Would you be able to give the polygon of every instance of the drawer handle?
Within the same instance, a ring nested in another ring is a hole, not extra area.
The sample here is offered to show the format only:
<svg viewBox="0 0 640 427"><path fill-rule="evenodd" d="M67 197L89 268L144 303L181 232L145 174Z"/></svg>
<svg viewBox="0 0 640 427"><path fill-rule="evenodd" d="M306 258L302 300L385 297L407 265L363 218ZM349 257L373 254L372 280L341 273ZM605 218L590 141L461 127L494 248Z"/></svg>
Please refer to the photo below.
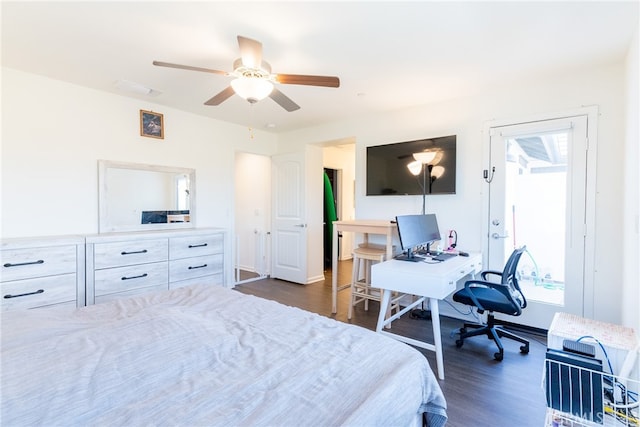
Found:
<svg viewBox="0 0 640 427"><path fill-rule="evenodd" d="M193 269L197 269L207 267L207 264L202 264L204 265L194 266L189 266L188 268L189 270Z"/></svg>
<svg viewBox="0 0 640 427"><path fill-rule="evenodd" d="M127 251L122 251L121 254L122 255L138 254L147 253L147 250L145 249L138 251L125 252Z"/></svg>
<svg viewBox="0 0 640 427"><path fill-rule="evenodd" d="M32 292L14 295L9 294L5 295L4 296L5 299L15 298L20 297L38 294L44 293L44 291L43 289L39 289L39 290Z"/></svg>
<svg viewBox="0 0 640 427"><path fill-rule="evenodd" d="M37 260L37 261L18 263L6 263L5 262L4 267L8 268L11 267L25 266L28 265L43 264L44 262L44 260Z"/></svg>
<svg viewBox="0 0 640 427"><path fill-rule="evenodd" d="M187 247L190 248L205 247L209 245L206 243L202 243L204 244L190 245Z"/></svg>
<svg viewBox="0 0 640 427"><path fill-rule="evenodd" d="M134 279L141 278L148 276L148 274L146 273L136 276L124 277L122 277L121 280L130 280Z"/></svg>

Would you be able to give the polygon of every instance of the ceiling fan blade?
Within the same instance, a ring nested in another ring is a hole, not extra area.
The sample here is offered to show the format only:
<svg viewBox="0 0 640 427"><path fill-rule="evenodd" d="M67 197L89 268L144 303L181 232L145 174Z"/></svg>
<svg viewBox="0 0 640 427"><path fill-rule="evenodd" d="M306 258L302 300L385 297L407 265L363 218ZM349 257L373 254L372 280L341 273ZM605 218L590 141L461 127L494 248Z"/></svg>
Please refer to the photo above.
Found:
<svg viewBox="0 0 640 427"><path fill-rule="evenodd" d="M216 106L220 104L235 94L235 92L231 86L229 86L204 103L205 105Z"/></svg>
<svg viewBox="0 0 640 427"><path fill-rule="evenodd" d="M298 105L288 97L281 92L276 88L274 87L269 97L272 99L287 111L290 112L300 109L300 106Z"/></svg>
<svg viewBox="0 0 640 427"><path fill-rule="evenodd" d="M340 86L340 81L338 77L330 76L297 75L293 74L276 74L275 79L278 83L287 84L307 85L316 86L332 87L336 88Z"/></svg>
<svg viewBox="0 0 640 427"><path fill-rule="evenodd" d="M216 74L225 75L225 76L230 74L228 72L212 69L198 67L185 65L176 64L158 61L153 61L153 65L187 70L205 72Z"/></svg>
<svg viewBox="0 0 640 427"><path fill-rule="evenodd" d="M262 62L262 43L258 41L238 35L237 37L239 46L242 63L246 68L255 69L260 69Z"/></svg>

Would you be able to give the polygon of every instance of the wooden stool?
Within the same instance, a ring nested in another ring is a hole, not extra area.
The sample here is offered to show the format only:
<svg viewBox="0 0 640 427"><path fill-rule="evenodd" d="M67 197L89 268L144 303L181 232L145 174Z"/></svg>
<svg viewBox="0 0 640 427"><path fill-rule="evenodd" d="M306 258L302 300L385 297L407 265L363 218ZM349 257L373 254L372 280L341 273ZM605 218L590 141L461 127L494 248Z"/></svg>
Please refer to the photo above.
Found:
<svg viewBox="0 0 640 427"><path fill-rule="evenodd" d="M361 246L353 249L353 268L352 273L350 302L348 312L348 319L352 319L353 307L360 302L364 302L365 310L368 310L368 302L371 300L380 302L382 297L382 291L376 288L371 288L371 265L376 262L383 262L386 258L386 250L381 248L365 246ZM398 302L400 298L395 294L391 302L388 314L389 315L393 309L399 311L399 306ZM364 276L362 279L361 274Z"/></svg>

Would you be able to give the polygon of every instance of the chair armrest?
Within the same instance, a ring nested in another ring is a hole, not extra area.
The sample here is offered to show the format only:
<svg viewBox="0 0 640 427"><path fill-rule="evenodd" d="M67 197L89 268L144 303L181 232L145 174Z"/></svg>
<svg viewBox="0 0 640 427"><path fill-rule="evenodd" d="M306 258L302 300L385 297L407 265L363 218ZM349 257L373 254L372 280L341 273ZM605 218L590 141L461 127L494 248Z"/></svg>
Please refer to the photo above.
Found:
<svg viewBox="0 0 640 427"><path fill-rule="evenodd" d="M488 281L487 276L490 275L494 275L499 277L502 278L502 271L492 270L485 270L480 273L480 275L484 281Z"/></svg>

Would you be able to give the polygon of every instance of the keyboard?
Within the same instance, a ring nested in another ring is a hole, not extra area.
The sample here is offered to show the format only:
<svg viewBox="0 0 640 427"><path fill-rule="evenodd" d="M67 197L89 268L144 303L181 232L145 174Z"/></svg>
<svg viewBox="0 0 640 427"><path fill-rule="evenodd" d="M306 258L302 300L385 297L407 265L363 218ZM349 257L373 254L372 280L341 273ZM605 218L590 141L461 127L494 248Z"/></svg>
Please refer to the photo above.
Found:
<svg viewBox="0 0 640 427"><path fill-rule="evenodd" d="M457 256L457 254L447 253L442 253L438 254L432 254L432 255L431 259L437 261L445 261L449 259Z"/></svg>

